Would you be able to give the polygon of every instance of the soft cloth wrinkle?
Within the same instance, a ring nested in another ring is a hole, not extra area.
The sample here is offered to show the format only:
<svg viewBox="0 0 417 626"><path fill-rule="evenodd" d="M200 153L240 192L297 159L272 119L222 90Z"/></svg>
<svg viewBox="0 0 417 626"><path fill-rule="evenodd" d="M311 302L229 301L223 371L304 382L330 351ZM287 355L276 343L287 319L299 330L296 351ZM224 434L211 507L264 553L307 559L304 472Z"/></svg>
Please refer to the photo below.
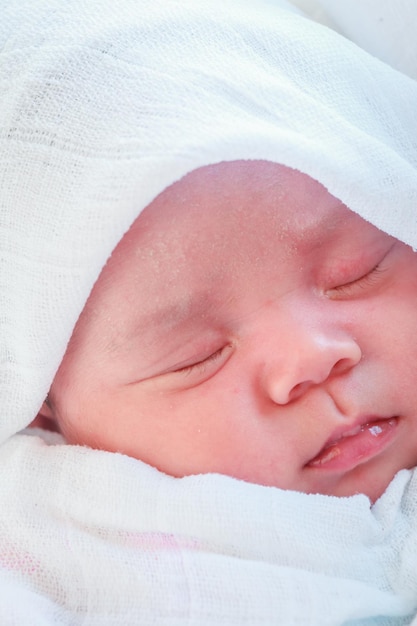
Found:
<svg viewBox="0 0 417 626"><path fill-rule="evenodd" d="M88 624L121 623L128 618L133 602L137 623L153 623L155 615L163 621L177 615L178 623L209 624L246 623L319 624L340 624L384 612L388 624L400 624L417 606L417 576L414 570L417 525L414 506L416 480L412 471L401 471L373 510L366 496L347 498L305 495L252 485L219 475L195 476L174 480L141 462L123 456L74 446L48 444L34 432L14 437L1 447L0 463L9 480L2 484L0 496L8 504L9 516L2 521L0 541L14 537L9 553L2 551L2 569L10 574L19 589L29 575L31 589L64 605L71 618L63 610L56 624L81 624L88 615ZM410 546L408 556L399 563L397 555L406 545ZM21 477L19 493L15 490L16 474ZM19 531L15 530L15 520L19 518ZM113 612L118 621L110 621Z"/></svg>

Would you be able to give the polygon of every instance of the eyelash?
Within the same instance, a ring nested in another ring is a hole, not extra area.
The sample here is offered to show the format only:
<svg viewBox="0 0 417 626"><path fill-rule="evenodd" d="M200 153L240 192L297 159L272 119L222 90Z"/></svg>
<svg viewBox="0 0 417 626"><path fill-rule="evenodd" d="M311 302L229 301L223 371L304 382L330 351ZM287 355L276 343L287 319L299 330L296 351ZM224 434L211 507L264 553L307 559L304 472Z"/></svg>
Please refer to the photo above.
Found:
<svg viewBox="0 0 417 626"><path fill-rule="evenodd" d="M330 294L335 293L339 293L343 295L349 295L353 290L358 289L363 289L376 283L379 277L385 270L381 268L381 262L364 275L348 283L338 286L334 287L330 290Z"/></svg>
<svg viewBox="0 0 417 626"><path fill-rule="evenodd" d="M197 370L200 373L204 373L209 365L213 362L217 361L223 353L228 346L225 345L204 359L195 363L174 370L174 373L179 373L185 375L189 374Z"/></svg>

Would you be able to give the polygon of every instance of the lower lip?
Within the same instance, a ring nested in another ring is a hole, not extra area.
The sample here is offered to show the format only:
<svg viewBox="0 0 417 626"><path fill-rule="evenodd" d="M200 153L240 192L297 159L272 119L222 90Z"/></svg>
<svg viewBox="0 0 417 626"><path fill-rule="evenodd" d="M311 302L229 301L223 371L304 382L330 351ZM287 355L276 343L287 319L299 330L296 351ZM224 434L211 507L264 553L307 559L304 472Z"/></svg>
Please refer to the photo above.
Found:
<svg viewBox="0 0 417 626"><path fill-rule="evenodd" d="M398 422L398 418L393 418L374 421L368 424L364 424L358 432L352 435L344 437L335 442L319 453L307 466L314 469L346 471L376 456L385 450L392 442L397 432Z"/></svg>

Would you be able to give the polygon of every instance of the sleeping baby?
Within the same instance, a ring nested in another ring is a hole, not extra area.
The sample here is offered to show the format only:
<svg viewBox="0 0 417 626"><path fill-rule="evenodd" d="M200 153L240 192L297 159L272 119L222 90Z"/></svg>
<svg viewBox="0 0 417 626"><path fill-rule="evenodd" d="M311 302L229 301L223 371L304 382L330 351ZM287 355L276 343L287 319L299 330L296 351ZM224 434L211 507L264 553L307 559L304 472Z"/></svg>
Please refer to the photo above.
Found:
<svg viewBox="0 0 417 626"><path fill-rule="evenodd" d="M376 500L399 470L417 464L416 369L417 256L410 247L383 232L350 211L317 182L299 172L264 161L238 161L200 168L165 190L143 212L117 246L99 278L78 321L40 416L54 420L68 442L131 455L173 476L216 472L259 484L306 492L346 496L361 492Z"/></svg>
<svg viewBox="0 0 417 626"><path fill-rule="evenodd" d="M417 84L329 27L316 23L284 0L103 0L99 3L85 0L5 0L0 23L0 625L19 626L406 626L417 614L417 384L417 254ZM383 0L371 10L375 24L394 24L400 9L379 15ZM346 4L316 0L322 6ZM406 41L395 28L395 42Z"/></svg>

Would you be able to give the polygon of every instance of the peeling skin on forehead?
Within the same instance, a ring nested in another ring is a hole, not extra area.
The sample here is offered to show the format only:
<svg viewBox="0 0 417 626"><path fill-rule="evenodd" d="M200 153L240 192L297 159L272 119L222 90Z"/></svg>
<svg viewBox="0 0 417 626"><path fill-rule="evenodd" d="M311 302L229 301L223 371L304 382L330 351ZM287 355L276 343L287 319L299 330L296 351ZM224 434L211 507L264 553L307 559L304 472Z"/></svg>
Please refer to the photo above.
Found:
<svg viewBox="0 0 417 626"><path fill-rule="evenodd" d="M195 170L163 191L139 216L112 255L113 263L122 262L121 258L127 254L150 262L156 275L160 272L163 259L171 255L174 247L178 253L175 240L166 235L178 226L178 212L187 213L189 219L182 217L184 233L188 227L188 223L195 229L195 216L199 218L198 229L211 231L213 250L222 246L230 246L231 242L213 229L213 216L223 220L225 225L240 220L245 229L249 228L253 217L261 209L268 219L265 231L272 226L280 240L287 241L287 245L301 245L306 235L315 229L319 244L322 231L335 229L345 216L333 212L326 202L326 215L319 210L324 187L315 182L309 186L309 202L318 211L306 213L305 208L306 201L305 190L299 186L300 173L269 162L245 162L220 163ZM183 259L187 262L199 244L191 241L183 253ZM236 202L236 181L238 181L240 196L244 197L244 203ZM154 228L163 212L163 229ZM260 240L259 252L264 251L264 245ZM342 204L335 199L334 206L339 208ZM137 240L140 236L140 247Z"/></svg>

